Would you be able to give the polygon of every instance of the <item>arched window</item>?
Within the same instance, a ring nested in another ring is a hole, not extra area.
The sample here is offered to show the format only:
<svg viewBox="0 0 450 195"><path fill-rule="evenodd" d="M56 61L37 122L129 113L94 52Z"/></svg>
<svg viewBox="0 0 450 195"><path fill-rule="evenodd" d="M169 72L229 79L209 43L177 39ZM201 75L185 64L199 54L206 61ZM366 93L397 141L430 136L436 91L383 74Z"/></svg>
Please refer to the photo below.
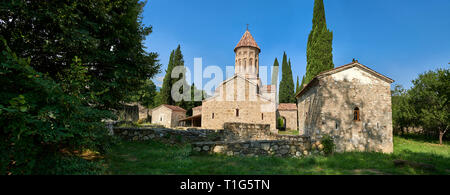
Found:
<svg viewBox="0 0 450 195"><path fill-rule="evenodd" d="M354 110L354 115L353 120L356 121L360 121L360 110L357 106Z"/></svg>
<svg viewBox="0 0 450 195"><path fill-rule="evenodd" d="M239 117L239 109L236 109L236 117Z"/></svg>
<svg viewBox="0 0 450 195"><path fill-rule="evenodd" d="M264 114L262 112L261 117L261 119L264 120Z"/></svg>
<svg viewBox="0 0 450 195"><path fill-rule="evenodd" d="M214 119L215 115L216 114L212 113L212 119Z"/></svg>

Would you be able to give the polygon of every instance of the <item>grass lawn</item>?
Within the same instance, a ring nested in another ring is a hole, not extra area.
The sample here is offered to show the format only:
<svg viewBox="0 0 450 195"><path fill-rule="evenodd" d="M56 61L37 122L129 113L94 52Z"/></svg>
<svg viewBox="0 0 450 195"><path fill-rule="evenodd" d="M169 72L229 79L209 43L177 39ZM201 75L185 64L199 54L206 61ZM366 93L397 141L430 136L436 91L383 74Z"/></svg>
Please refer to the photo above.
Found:
<svg viewBox="0 0 450 195"><path fill-rule="evenodd" d="M289 158L267 157L231 157L220 155L215 155L193 156L189 145L179 146L173 146L150 141L144 142L122 142L113 148L113 150L106 156L108 163L109 174L164 174L168 175L173 174L218 174L222 175L235 174L281 174L286 175L305 174L309 175L326 174L442 174L450 175L450 144L440 145L423 140L414 138L408 138L394 137L394 146L395 150L393 154L369 153L362 153L354 152L350 153L336 154L328 157L318 156L314 156L301 159ZM397 159L406 160L410 162L422 163L433 165L435 169L424 168L418 167L414 168L409 166L397 167L392 162Z"/></svg>
<svg viewBox="0 0 450 195"><path fill-rule="evenodd" d="M286 130L284 131L278 131L278 134L283 135L299 135L299 131L297 130Z"/></svg>

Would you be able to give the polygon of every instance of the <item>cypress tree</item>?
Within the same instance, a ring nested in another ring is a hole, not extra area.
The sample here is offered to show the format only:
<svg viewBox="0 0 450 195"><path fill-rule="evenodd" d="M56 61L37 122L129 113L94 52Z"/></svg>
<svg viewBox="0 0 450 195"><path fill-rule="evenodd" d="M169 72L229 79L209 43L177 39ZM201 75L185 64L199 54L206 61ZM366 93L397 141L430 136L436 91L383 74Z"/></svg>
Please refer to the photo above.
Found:
<svg viewBox="0 0 450 195"><path fill-rule="evenodd" d="M184 66L184 61L183 56L180 45L178 45L177 49L172 51L170 57L168 67L164 78L163 83L161 90L161 103L164 104L173 105L177 105L182 107L186 107L186 103L183 101L179 102L175 102L172 97L171 94L172 87L177 81L181 79L181 78L172 78L171 75L174 68L178 66ZM182 93L184 89L180 88L180 93ZM183 76L185 72L185 71L182 72ZM181 77L182 75L178 76ZM186 80L183 81L186 82Z"/></svg>
<svg viewBox="0 0 450 195"><path fill-rule="evenodd" d="M297 75L296 89L295 94L297 94L300 90L299 82L299 78Z"/></svg>
<svg viewBox="0 0 450 195"><path fill-rule="evenodd" d="M287 58L287 57L286 53L283 54L282 69L282 79L280 83L279 98L280 103L293 103L295 102L294 91L294 84L292 75L292 71L290 63L290 58L288 63Z"/></svg>
<svg viewBox="0 0 450 195"><path fill-rule="evenodd" d="M161 89L160 90L160 103L163 104L173 105L174 103L174 102L171 96L171 90L172 84L171 73L173 69L174 65L173 66L174 56L175 50L171 50L173 51L171 52L168 65Z"/></svg>
<svg viewBox="0 0 450 195"><path fill-rule="evenodd" d="M276 57L275 59L272 72L272 83L270 84L275 85L279 84L278 83L279 67L279 63Z"/></svg>
<svg viewBox="0 0 450 195"><path fill-rule="evenodd" d="M303 76L302 79L302 81L299 87L299 88L298 92L302 90L303 89L305 84L306 84L305 81L305 76Z"/></svg>
<svg viewBox="0 0 450 195"><path fill-rule="evenodd" d="M172 88L174 84L182 79L184 80L182 81L184 86L188 86L187 87L185 92L182 86L178 89L180 93L181 94L188 93L189 98L190 96L190 87L186 80L186 79L181 78L186 76L186 71L184 70L183 69L182 74L178 75L178 78L173 78L172 81ZM174 67L182 66L184 69L184 59L183 55L181 51L180 45L179 44L177 48L175 51L174 55L174 59L173 63ZM175 105L179 106L185 109L187 109L189 108L188 104L190 103L188 102L186 102L183 98L181 101L177 102L175 102Z"/></svg>
<svg viewBox="0 0 450 195"><path fill-rule="evenodd" d="M293 103L297 102L296 101L295 96L295 91L296 91L293 79L292 67L290 57L288 63L289 64L288 75L289 73L288 78L288 82L290 87L292 87L292 90L290 91L293 91L292 95L290 97L290 101L288 102Z"/></svg>
<svg viewBox="0 0 450 195"><path fill-rule="evenodd" d="M308 83L316 76L321 72L332 69L334 68L332 52L332 47L333 33L327 28L326 23L325 11L324 7L323 0L315 0L314 7L313 22L313 26L308 38L307 49L307 65L305 78L303 79L302 83Z"/></svg>

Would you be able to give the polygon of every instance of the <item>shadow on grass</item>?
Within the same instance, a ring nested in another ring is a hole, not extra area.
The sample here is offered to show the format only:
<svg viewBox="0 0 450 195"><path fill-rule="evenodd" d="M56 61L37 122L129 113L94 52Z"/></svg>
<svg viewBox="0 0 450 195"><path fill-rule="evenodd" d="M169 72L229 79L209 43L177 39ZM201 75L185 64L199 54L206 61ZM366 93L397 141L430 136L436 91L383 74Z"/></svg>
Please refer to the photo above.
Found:
<svg viewBox="0 0 450 195"><path fill-rule="evenodd" d="M426 143L430 143L439 144L439 140L438 137L435 137L418 134L406 134L402 135L399 135L399 137L409 140L411 140ZM450 145L450 141L448 140L443 140L443 145Z"/></svg>

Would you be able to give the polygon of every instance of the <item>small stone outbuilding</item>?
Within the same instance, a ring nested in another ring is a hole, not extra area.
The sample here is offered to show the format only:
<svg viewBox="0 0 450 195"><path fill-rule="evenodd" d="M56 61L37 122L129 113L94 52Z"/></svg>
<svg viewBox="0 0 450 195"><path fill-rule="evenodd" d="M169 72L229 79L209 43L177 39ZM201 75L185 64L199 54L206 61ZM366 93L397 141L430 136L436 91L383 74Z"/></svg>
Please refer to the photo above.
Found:
<svg viewBox="0 0 450 195"><path fill-rule="evenodd" d="M180 107L176 106L163 104L151 110L152 116L152 123L154 124L158 124L162 125L167 128L176 127L179 125L180 120L186 118L186 110Z"/></svg>
<svg viewBox="0 0 450 195"><path fill-rule="evenodd" d="M340 152L349 151L369 151L389 153L393 152L393 137L391 99L391 91L390 86L394 81L387 77L378 73L355 60L351 63L319 74L300 91L296 96L298 105L299 125L300 133L311 137L312 140L318 140L324 135L328 135L332 136L336 145L336 151Z"/></svg>
<svg viewBox="0 0 450 195"><path fill-rule="evenodd" d="M281 118L284 122L284 128L287 130L297 130L298 128L297 124L298 119L297 114L297 105L294 103L282 103L278 105L277 114L277 118Z"/></svg>
<svg viewBox="0 0 450 195"><path fill-rule="evenodd" d="M144 120L148 119L150 114L149 109L145 107L138 103L131 103L129 104L124 104L122 109L118 110L118 112L117 113L120 119L126 121L131 121L136 122L139 120Z"/></svg>

